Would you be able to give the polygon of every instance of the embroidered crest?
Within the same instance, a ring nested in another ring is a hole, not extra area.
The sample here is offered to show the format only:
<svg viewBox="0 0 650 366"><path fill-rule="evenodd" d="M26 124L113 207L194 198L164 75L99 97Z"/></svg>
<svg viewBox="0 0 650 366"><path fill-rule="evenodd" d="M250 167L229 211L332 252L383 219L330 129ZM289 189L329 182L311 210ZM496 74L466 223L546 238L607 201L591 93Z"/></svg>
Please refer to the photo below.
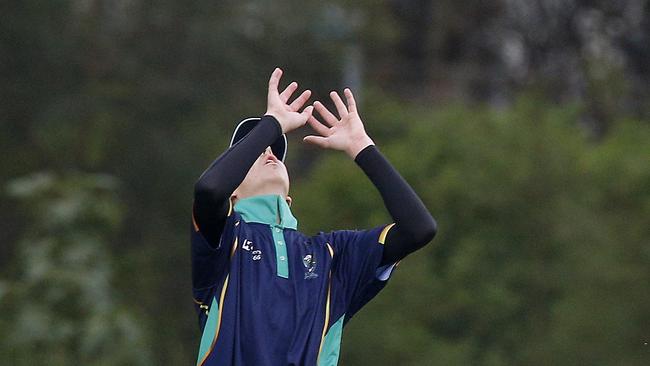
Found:
<svg viewBox="0 0 650 366"><path fill-rule="evenodd" d="M315 257L310 254L308 254L303 257L303 264L307 270L304 275L304 279L312 279L318 277L318 275L315 271L317 262L316 261Z"/></svg>

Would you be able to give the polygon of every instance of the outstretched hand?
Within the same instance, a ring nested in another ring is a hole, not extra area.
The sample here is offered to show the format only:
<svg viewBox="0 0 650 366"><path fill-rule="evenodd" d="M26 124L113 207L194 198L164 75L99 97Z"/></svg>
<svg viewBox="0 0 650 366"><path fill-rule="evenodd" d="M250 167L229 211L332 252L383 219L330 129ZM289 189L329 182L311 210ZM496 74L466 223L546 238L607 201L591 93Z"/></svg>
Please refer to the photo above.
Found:
<svg viewBox="0 0 650 366"><path fill-rule="evenodd" d="M291 96L297 89L299 85L295 81L291 83L280 93L278 88L283 71L280 68L276 68L271 75L268 86L267 109L265 115L270 115L276 118L281 125L283 133L287 133L304 125L312 114L313 106L308 106L301 112L299 112L311 95L311 90L304 90L294 101L289 104L288 101Z"/></svg>
<svg viewBox="0 0 650 366"><path fill-rule="evenodd" d="M320 136L312 135L304 137L304 141L318 146L346 152L353 160L359 152L369 145L375 144L365 131L363 123L357 111L356 104L352 92L347 87L344 91L347 103L347 108L338 94L334 90L329 94L339 114L339 119L332 113L321 103L317 101L314 103L314 107L325 123L321 122L312 115L308 119L309 124Z"/></svg>

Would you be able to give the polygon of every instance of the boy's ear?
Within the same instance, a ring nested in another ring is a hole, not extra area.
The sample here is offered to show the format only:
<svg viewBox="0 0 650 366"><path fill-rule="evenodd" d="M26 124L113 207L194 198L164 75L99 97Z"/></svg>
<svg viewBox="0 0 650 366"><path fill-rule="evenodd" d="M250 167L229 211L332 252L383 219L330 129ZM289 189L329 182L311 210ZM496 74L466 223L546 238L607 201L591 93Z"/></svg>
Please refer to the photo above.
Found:
<svg viewBox="0 0 650 366"><path fill-rule="evenodd" d="M287 195L285 201L286 199L286 201L289 206L290 207L292 203L292 199L291 197Z"/></svg>

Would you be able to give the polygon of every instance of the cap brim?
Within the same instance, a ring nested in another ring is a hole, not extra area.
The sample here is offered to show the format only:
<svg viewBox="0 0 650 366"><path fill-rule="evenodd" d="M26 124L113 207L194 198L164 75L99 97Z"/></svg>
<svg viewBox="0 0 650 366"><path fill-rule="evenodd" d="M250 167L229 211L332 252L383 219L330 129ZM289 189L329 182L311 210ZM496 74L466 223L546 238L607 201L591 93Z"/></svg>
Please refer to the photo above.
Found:
<svg viewBox="0 0 650 366"><path fill-rule="evenodd" d="M235 144L247 135L259 122L262 119L258 117L250 117L252 118L247 118L239 122L234 131L229 146L233 146ZM270 145L272 151L275 156L283 162L285 161L287 149L287 142L286 135L282 134L277 140Z"/></svg>

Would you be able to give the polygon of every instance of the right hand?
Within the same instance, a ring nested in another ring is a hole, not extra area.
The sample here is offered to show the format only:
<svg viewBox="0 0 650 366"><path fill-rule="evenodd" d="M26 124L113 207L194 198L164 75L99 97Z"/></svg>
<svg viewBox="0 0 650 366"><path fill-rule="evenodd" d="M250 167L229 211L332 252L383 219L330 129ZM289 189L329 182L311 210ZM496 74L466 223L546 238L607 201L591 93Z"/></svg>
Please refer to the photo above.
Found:
<svg viewBox="0 0 650 366"><path fill-rule="evenodd" d="M356 104L352 91L346 87L344 93L348 103L347 107L336 91L331 92L330 96L338 112L339 117L337 117L331 112L320 102L315 102L316 111L320 114L325 123L321 123L318 119L313 116L308 120L313 129L321 136L313 135L303 137L305 142L311 143L323 148L327 148L344 151L354 160L358 153L368 146L374 144L373 140L368 136L365 130L364 125L357 111Z"/></svg>
<svg viewBox="0 0 650 366"><path fill-rule="evenodd" d="M268 88L267 109L265 115L270 115L276 118L281 125L283 133L287 133L300 127L306 124L307 120L312 116L313 106L308 106L301 112L299 112L311 95L311 90L304 90L294 101L289 104L287 103L292 94L297 90L298 86L297 82L293 82L286 87L280 94L278 88L283 71L277 67L271 75L269 82Z"/></svg>

